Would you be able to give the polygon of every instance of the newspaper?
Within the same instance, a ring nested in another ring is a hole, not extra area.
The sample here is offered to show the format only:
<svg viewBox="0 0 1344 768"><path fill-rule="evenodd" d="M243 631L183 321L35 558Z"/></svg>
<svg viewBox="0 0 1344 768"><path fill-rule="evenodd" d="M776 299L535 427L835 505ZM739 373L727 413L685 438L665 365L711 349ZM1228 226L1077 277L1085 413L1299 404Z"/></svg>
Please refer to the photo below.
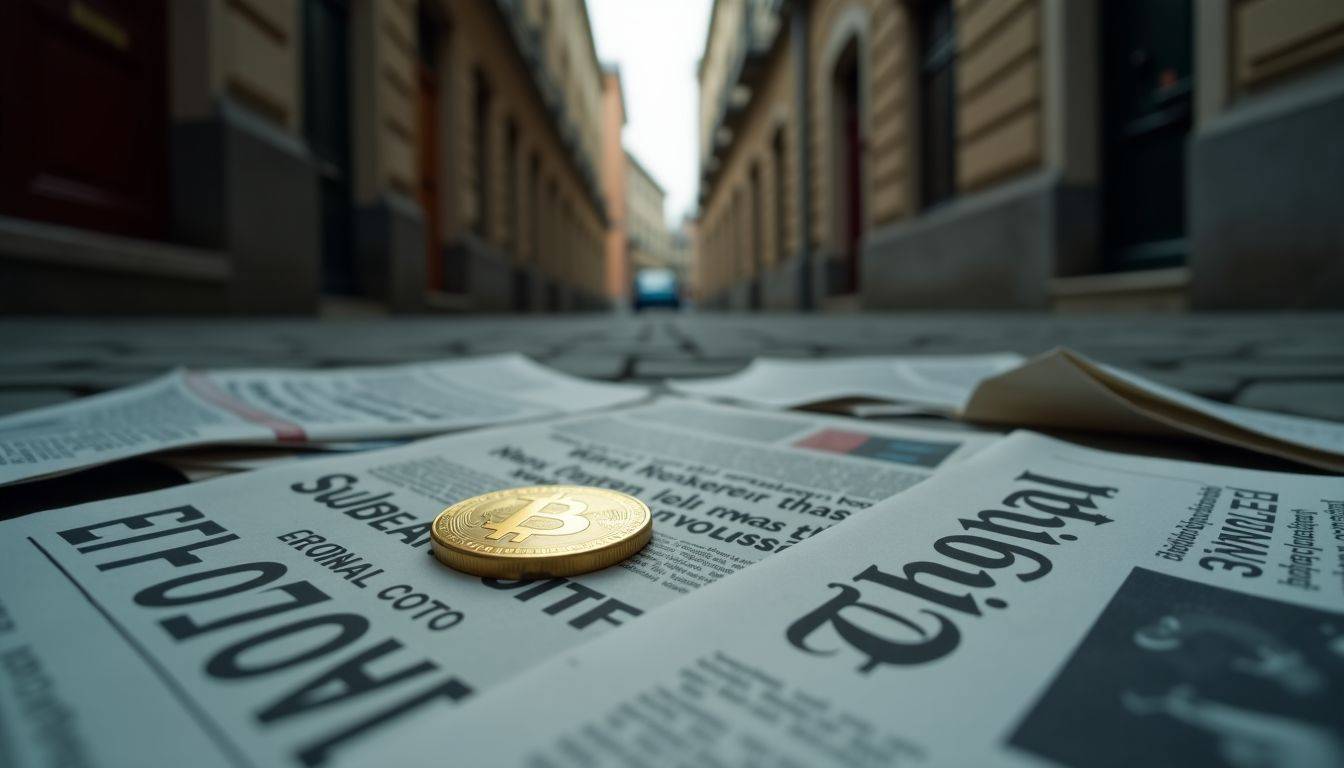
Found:
<svg viewBox="0 0 1344 768"><path fill-rule="evenodd" d="M670 388L685 394L723 399L772 408L788 408L839 398L871 398L901 404L894 406L862 403L849 407L854 416L898 415L914 411L934 412L979 423L1203 438L1333 471L1344 472L1344 424L1232 406L1208 400L1095 361L1068 349L1058 349L1027 361L1013 354L945 357L878 357L817 361L759 360L743 372L723 378L669 381Z"/></svg>
<svg viewBox="0 0 1344 768"><path fill-rule="evenodd" d="M671 399L627 409L431 438L388 450L301 461L197 484L30 515L0 524L0 755L16 765L322 765L375 735L395 740L399 723L423 710L450 717L457 702L563 650L758 561L789 549L993 442L997 436L888 428L823 417L756 412ZM430 554L428 526L440 510L457 500L494 489L556 482L601 486L629 492L650 504L655 535L644 551L616 567L573 578L521 581L469 577L440 565ZM396 762L424 761L433 752Z"/></svg>
<svg viewBox="0 0 1344 768"><path fill-rule="evenodd" d="M1025 358L1012 353L981 355L857 357L810 360L758 358L742 371L722 377L669 380L668 387L683 394L720 399L766 408L791 408L833 400L857 398L891 401L918 406L915 410L954 415L963 409L977 386L984 380L1020 365Z"/></svg>
<svg viewBox="0 0 1344 768"><path fill-rule="evenodd" d="M980 384L961 415L968 421L1160 435L1193 436L1252 450L1335 472L1344 472L1344 424L1223 404L1168 387L1067 350L1055 350Z"/></svg>
<svg viewBox="0 0 1344 768"><path fill-rule="evenodd" d="M157 454L151 460L180 472L188 480L194 482L234 473L269 468L293 461L327 457L337 453L347 454L382 449L404 445L409 439L387 439L383 440L347 441L307 444L295 446L281 444L274 447L242 446L215 446L203 448L191 448Z"/></svg>
<svg viewBox="0 0 1344 768"><path fill-rule="evenodd" d="M455 763L499 766L752 765L824 766L1141 765L1344 766L1344 479L1261 472L1110 454L1020 432L914 489L874 507L832 532L721 582L623 629L562 655L482 695L451 721L419 714L390 741L372 739L351 755L351 764L451 752Z"/></svg>
<svg viewBox="0 0 1344 768"><path fill-rule="evenodd" d="M313 441L349 441L412 436L628 404L648 395L643 387L585 381L556 372L519 355L499 355L459 361L317 371L256 369L209 371L176 371L143 384L72 402L0 418L0 485L38 478L159 451L218 443L309 444Z"/></svg>

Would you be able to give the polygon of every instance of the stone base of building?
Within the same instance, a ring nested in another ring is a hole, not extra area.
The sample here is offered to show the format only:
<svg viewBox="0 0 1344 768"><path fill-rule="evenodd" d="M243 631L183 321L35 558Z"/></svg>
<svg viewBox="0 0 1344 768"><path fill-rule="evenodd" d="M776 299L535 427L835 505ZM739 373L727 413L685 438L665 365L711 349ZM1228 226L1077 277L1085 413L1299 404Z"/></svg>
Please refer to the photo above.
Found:
<svg viewBox="0 0 1344 768"><path fill-rule="evenodd" d="M794 257L779 265L765 271L761 278L761 300L763 309L774 311L787 311L799 309L802 286L802 272L801 259Z"/></svg>
<svg viewBox="0 0 1344 768"><path fill-rule="evenodd" d="M729 288L727 292L726 303L726 309L733 311L749 311L751 308L751 299L752 287L750 281L740 281Z"/></svg>
<svg viewBox="0 0 1344 768"><path fill-rule="evenodd" d="M574 293L573 300L574 303L573 310L583 312L603 312L612 310L612 304L609 298L592 294L584 291L578 291Z"/></svg>
<svg viewBox="0 0 1344 768"><path fill-rule="evenodd" d="M557 299L555 311L560 312L571 312L576 309L578 302L577 291L572 287L563 283L557 285L555 290Z"/></svg>
<svg viewBox="0 0 1344 768"><path fill-rule="evenodd" d="M531 269L527 266L515 266L512 275L512 303L513 311L519 313L527 313L531 311L534 294Z"/></svg>
<svg viewBox="0 0 1344 768"><path fill-rule="evenodd" d="M235 273L226 253L121 237L9 217L0 218L0 312L20 314L87 314L224 313L229 311L229 287Z"/></svg>
<svg viewBox="0 0 1344 768"><path fill-rule="evenodd" d="M418 206L400 195L388 194L373 204L356 208L353 221L355 265L362 295L381 302L394 312L413 312L424 308L424 296L426 288L426 273L423 220Z"/></svg>
<svg viewBox="0 0 1344 768"><path fill-rule="evenodd" d="M1160 269L1140 270L1057 278L1051 281L1052 308L1059 312L1101 312L1160 313L1183 312L1189 309L1190 271L1188 267L1172 267Z"/></svg>
<svg viewBox="0 0 1344 768"><path fill-rule="evenodd" d="M15 313L268 313L313 313L319 302L320 261L318 179L309 155L302 143L224 101L213 118L174 124L170 132L168 242L114 236L57 224L0 218L0 311Z"/></svg>
<svg viewBox="0 0 1344 768"><path fill-rule="evenodd" d="M453 289L467 296L470 309L476 312L506 312L512 310L514 301L514 277L513 268L506 259L476 237L465 235L445 247L445 260L450 277L449 282Z"/></svg>
<svg viewBox="0 0 1344 768"><path fill-rule="evenodd" d="M526 264L513 267L511 279L512 311L520 313L537 313L547 311L546 306L549 279L534 265Z"/></svg>
<svg viewBox="0 0 1344 768"><path fill-rule="evenodd" d="M173 124L169 144L171 239L178 243L227 253L232 268L227 303L233 311L249 313L313 313L318 308L321 276L321 221L318 174L303 142L224 100L210 119Z"/></svg>
<svg viewBox="0 0 1344 768"><path fill-rule="evenodd" d="M864 309L960 308L965 309L1044 309L1050 305L1050 278L1100 271L1097 192L1092 188L1065 185L1055 174L1040 174L951 202L918 217L874 230L865 240L861 269L861 302Z"/></svg>
<svg viewBox="0 0 1344 768"><path fill-rule="evenodd" d="M727 308L727 299L726 292L721 291L716 293L701 297L697 302L697 308L703 311L722 311Z"/></svg>
<svg viewBox="0 0 1344 768"><path fill-rule="evenodd" d="M1191 256L1191 299L1194 309L1228 309L1344 308L1344 217L1341 213L1341 192L1344 188L1344 152L1339 149L1344 131L1344 70L1343 66L1265 96L1257 103L1247 103L1215 120L1193 137L1190 145L1188 221Z"/></svg>

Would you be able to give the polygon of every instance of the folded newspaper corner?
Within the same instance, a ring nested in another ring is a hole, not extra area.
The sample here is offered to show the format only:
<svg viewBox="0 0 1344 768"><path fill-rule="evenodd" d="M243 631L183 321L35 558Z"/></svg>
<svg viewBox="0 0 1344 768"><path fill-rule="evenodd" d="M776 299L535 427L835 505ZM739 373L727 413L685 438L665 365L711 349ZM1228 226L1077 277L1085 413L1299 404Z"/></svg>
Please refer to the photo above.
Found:
<svg viewBox="0 0 1344 768"><path fill-rule="evenodd" d="M1064 348L1034 358L1021 366L980 382L963 410L962 417L974 422L1097 430L1161 436L1193 436L1243 448L1335 472L1344 472L1344 424L1228 405L1205 399L1089 359Z"/></svg>
<svg viewBox="0 0 1344 768"><path fill-rule="evenodd" d="M612 407L645 399L649 391L641 386L594 382L565 375L515 353L441 362L324 370L253 369L173 372L142 384L62 404L0 418L0 485L33 480L127 458L176 449L222 444L291 445L414 437L519 420Z"/></svg>
<svg viewBox="0 0 1344 768"><path fill-rule="evenodd" d="M840 398L872 398L902 405L854 405L855 415L905 414L912 408L978 423L1036 428L1076 429L1140 435L1190 437L1215 441L1336 472L1344 472L1344 424L1232 406L1205 399L1093 360L1062 347L1027 360L1010 353L961 356L892 356L811 361L759 360L740 373L713 379L670 381L672 389L693 396L729 399L757 406L787 408Z"/></svg>
<svg viewBox="0 0 1344 768"><path fill-rule="evenodd" d="M677 764L846 766L931 765L1344 765L1344 479L1245 470L1111 454L1020 431L933 478L858 515L833 531L680 600L621 630L560 654L487 692L452 715L423 710L384 738L369 738L346 756L350 765L439 754L450 745L454 761L495 765L600 766Z"/></svg>
<svg viewBox="0 0 1344 768"><path fill-rule="evenodd" d="M668 398L641 405L432 438L385 450L313 458L204 482L0 521L0 707L5 759L21 765L323 765L378 737L394 748L401 724L424 712L440 723L454 718L467 698L553 656L762 561L777 558L998 440L997 436L899 428L804 414L766 413ZM472 577L440 565L430 554L430 522L451 503L495 489L554 483L599 486L635 495L652 509L655 534L643 551L618 566L571 578L516 580ZM441 750L380 755L377 764L422 762Z"/></svg>

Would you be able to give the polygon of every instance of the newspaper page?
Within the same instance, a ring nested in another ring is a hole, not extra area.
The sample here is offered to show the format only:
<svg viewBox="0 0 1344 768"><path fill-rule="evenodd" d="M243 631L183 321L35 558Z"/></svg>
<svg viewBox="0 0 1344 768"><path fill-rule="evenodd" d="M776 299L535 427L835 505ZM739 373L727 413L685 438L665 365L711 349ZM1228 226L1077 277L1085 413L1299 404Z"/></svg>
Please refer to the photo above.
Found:
<svg viewBox="0 0 1344 768"><path fill-rule="evenodd" d="M953 415L959 412L980 382L1014 367L1024 360L1012 352L985 355L860 357L817 360L759 358L742 371L723 377L670 380L667 386L682 394L719 399L766 408L791 408L839 399L868 398L917 406L917 410Z"/></svg>
<svg viewBox="0 0 1344 768"><path fill-rule="evenodd" d="M323 765L375 735L395 741L400 722L424 710L450 719L461 700L540 661L769 556L784 552L996 440L997 436L888 428L808 415L760 413L675 399L626 409L433 438L382 451L302 461L216 480L0 521L0 756L12 765ZM438 564L429 550L429 524L451 502L499 488L550 483L584 484L626 491L650 504L655 534L644 551L618 566L578 577L522 581L471 577Z"/></svg>
<svg viewBox="0 0 1344 768"><path fill-rule="evenodd" d="M1033 434L1018 433L836 529L486 692L451 722L416 717L391 742L369 741L351 764L378 754L400 760L451 744L455 762L500 766L755 765L818 766L1150 765L1344 766L1344 478L1291 475L1133 457L1085 449Z"/></svg>
<svg viewBox="0 0 1344 768"><path fill-rule="evenodd" d="M1038 356L1009 371L985 380L978 386L960 416L973 422L1100 430L1141 434L1193 436L1276 456L1331 471L1344 472L1344 425L1322 420L1255 410L1211 401L1098 362L1065 348Z"/></svg>
<svg viewBox="0 0 1344 768"><path fill-rule="evenodd" d="M867 398L887 402L847 404L848 414L865 418L920 413L937 413L973 422L1041 428L1083 429L1132 434L1192 436L1269 454L1323 469L1344 472L1344 424L1244 408L1208 400L1095 361L1062 347L1028 360L1012 353L940 357L895 356L808 361L760 360L739 373L723 377L671 381L668 386L684 394L770 408L790 408L843 398Z"/></svg>
<svg viewBox="0 0 1344 768"><path fill-rule="evenodd" d="M644 387L586 381L551 370L520 355L501 355L449 362L317 371L256 369L209 371L176 371L144 384L64 404L0 418L0 486L164 450L218 443L302 443L414 436L628 404L648 395Z"/></svg>

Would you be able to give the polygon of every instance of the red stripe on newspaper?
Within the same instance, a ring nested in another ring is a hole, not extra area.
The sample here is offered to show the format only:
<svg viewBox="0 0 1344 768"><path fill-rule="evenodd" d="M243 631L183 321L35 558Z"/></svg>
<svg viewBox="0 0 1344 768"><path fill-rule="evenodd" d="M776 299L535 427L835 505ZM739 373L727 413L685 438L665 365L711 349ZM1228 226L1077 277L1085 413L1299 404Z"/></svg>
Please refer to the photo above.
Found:
<svg viewBox="0 0 1344 768"><path fill-rule="evenodd" d="M233 397L219 388L206 374L198 372L187 372L184 377L188 388L207 401L247 420L270 428L281 442L304 442L308 437L301 426L253 407Z"/></svg>
<svg viewBox="0 0 1344 768"><path fill-rule="evenodd" d="M814 433L795 443L795 447L803 447L843 454L851 453L870 439L871 435L843 430L827 428Z"/></svg>

